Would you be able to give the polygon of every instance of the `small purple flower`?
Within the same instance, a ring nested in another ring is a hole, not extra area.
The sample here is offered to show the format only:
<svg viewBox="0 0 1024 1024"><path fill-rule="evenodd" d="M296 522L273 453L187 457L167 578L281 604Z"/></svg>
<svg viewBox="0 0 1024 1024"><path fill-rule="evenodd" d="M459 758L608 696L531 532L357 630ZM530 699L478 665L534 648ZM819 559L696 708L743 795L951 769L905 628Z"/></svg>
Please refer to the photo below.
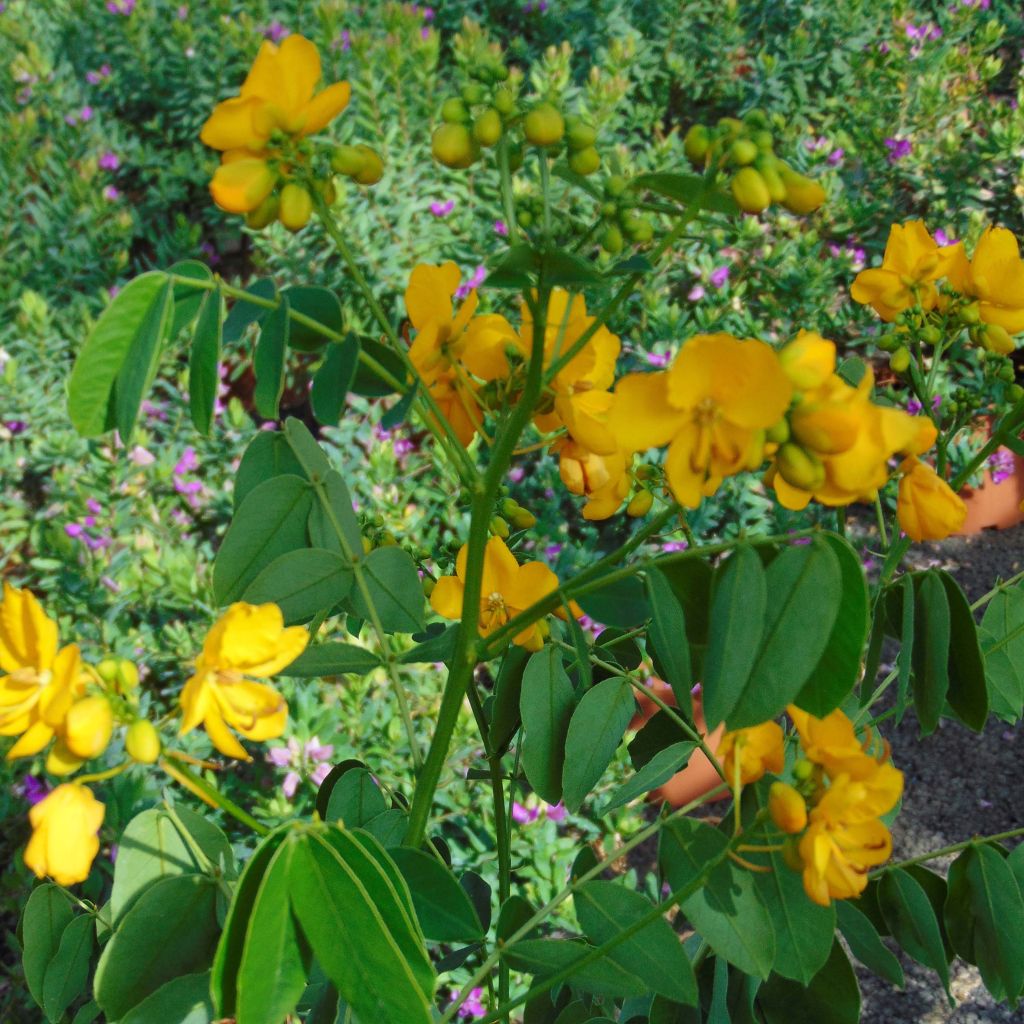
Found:
<svg viewBox="0 0 1024 1024"><path fill-rule="evenodd" d="M121 589L120 585L110 576L105 575L100 577L100 582L110 593L115 594L119 593Z"/></svg>
<svg viewBox="0 0 1024 1024"><path fill-rule="evenodd" d="M430 211L435 218L443 218L447 216L453 211L455 204L453 198L443 202L439 201L432 202L429 207Z"/></svg>
<svg viewBox="0 0 1024 1024"><path fill-rule="evenodd" d="M827 157L827 162L830 166L835 167L841 164L845 155L844 149L840 147L833 150Z"/></svg>
<svg viewBox="0 0 1024 1024"><path fill-rule="evenodd" d="M556 823L560 823L566 819L568 813L563 802L552 805L548 803L545 807L545 813L548 820Z"/></svg>
<svg viewBox="0 0 1024 1024"><path fill-rule="evenodd" d="M661 545L661 549L665 552L680 552L688 549L688 542L683 540L665 542Z"/></svg>
<svg viewBox="0 0 1024 1024"><path fill-rule="evenodd" d="M546 546L544 550L545 557L549 560L554 560L559 556L563 548L563 545L558 543L551 543Z"/></svg>
<svg viewBox="0 0 1024 1024"><path fill-rule="evenodd" d="M540 812L539 808L527 808L517 802L513 802L511 817L518 824L526 824L531 823L537 819Z"/></svg>
<svg viewBox="0 0 1024 1024"><path fill-rule="evenodd" d="M998 484L1014 475L1016 469L1014 455L1009 449L1000 448L988 458L988 464L993 484Z"/></svg>
<svg viewBox="0 0 1024 1024"><path fill-rule="evenodd" d="M957 239L951 237L941 228L934 230L933 236L935 241L940 247L944 247L954 245L957 243Z"/></svg>
<svg viewBox="0 0 1024 1024"><path fill-rule="evenodd" d="M92 107L88 105L80 109L79 116L80 120L84 123L89 121L93 118L94 112Z"/></svg>
<svg viewBox="0 0 1024 1024"><path fill-rule="evenodd" d="M509 470L508 477L511 482L518 483L524 479L525 475L525 468L521 466L514 466Z"/></svg>
<svg viewBox="0 0 1024 1024"><path fill-rule="evenodd" d="M99 72L92 70L86 71L86 79L89 84L94 85L98 84L103 79Z"/></svg>
<svg viewBox="0 0 1024 1024"><path fill-rule="evenodd" d="M921 402L915 398L909 398L906 404L907 412L912 415L917 415L923 410L923 406Z"/></svg>
<svg viewBox="0 0 1024 1024"><path fill-rule="evenodd" d="M42 801L49 794L49 788L44 780L32 775L27 775L16 788L19 793L30 805L34 805Z"/></svg>
<svg viewBox="0 0 1024 1024"><path fill-rule="evenodd" d="M464 299L474 290L482 285L485 279L487 274L485 266L482 264L477 266L474 272L469 279L458 286L454 296L460 299Z"/></svg>
<svg viewBox="0 0 1024 1024"><path fill-rule="evenodd" d="M292 799L301 781L301 777L296 771L289 771L286 775L282 783L282 791L287 799Z"/></svg>
<svg viewBox="0 0 1024 1024"><path fill-rule="evenodd" d="M717 288L722 288L729 281L730 273L730 269L728 265L724 265L715 269L711 274L709 278L710 284Z"/></svg>
<svg viewBox="0 0 1024 1024"><path fill-rule="evenodd" d="M290 35L290 30L276 19L261 32L265 38L276 44L280 43L284 38Z"/></svg>
<svg viewBox="0 0 1024 1024"><path fill-rule="evenodd" d="M493 227L494 232L501 237L507 237L509 233L508 225L504 221L499 219L494 222Z"/></svg>
<svg viewBox="0 0 1024 1024"><path fill-rule="evenodd" d="M704 287L699 284L697 284L692 287L687 295L688 301L697 302L704 298L706 294Z"/></svg>
<svg viewBox="0 0 1024 1024"><path fill-rule="evenodd" d="M67 125L71 126L75 126L77 123L77 116L72 113L64 115L64 120Z"/></svg>
<svg viewBox="0 0 1024 1024"><path fill-rule="evenodd" d="M90 497L87 500L86 504L87 508L93 517L94 516L99 515L103 510L103 506L94 499Z"/></svg>
<svg viewBox="0 0 1024 1024"><path fill-rule="evenodd" d="M331 44L332 49L339 50L346 52L350 50L351 46L351 33L348 29L343 29L338 37Z"/></svg>
<svg viewBox="0 0 1024 1024"><path fill-rule="evenodd" d="M647 352L646 359L649 365L661 368L667 367L671 359L670 353L661 353Z"/></svg>
<svg viewBox="0 0 1024 1024"><path fill-rule="evenodd" d="M304 753L307 758L315 762L321 762L330 760L333 756L334 752L334 747L330 744L321 744L318 737L314 736L305 744Z"/></svg>
<svg viewBox="0 0 1024 1024"><path fill-rule="evenodd" d="M9 420L4 422L4 425L8 432L13 436L17 436L25 432L28 428L27 422L22 420Z"/></svg>
<svg viewBox="0 0 1024 1024"><path fill-rule="evenodd" d="M333 766L329 764L319 764L312 772L310 776L311 781L318 787L322 785L327 776L331 771Z"/></svg>
<svg viewBox="0 0 1024 1024"><path fill-rule="evenodd" d="M99 157L98 164L99 168L109 171L116 171L120 166L120 159L113 151L107 151Z"/></svg>
<svg viewBox="0 0 1024 1024"><path fill-rule="evenodd" d="M173 470L174 475L183 475L198 468L199 464L194 448L188 446L184 450Z"/></svg>
<svg viewBox="0 0 1024 1024"><path fill-rule="evenodd" d="M82 537L85 532L84 526L78 523L67 523L64 527L65 534L73 539L78 539Z"/></svg>
<svg viewBox="0 0 1024 1024"><path fill-rule="evenodd" d="M102 190L102 194L105 199L111 202L117 201L121 195L120 191L113 185L108 185Z"/></svg>
<svg viewBox="0 0 1024 1024"><path fill-rule="evenodd" d="M185 21L189 16L189 9L187 5L182 4L177 9L176 16L179 21Z"/></svg>
<svg viewBox="0 0 1024 1024"><path fill-rule="evenodd" d="M155 462L155 456L142 446L136 445L131 451L128 456L128 460L134 465L140 467L145 467L151 465Z"/></svg>
<svg viewBox="0 0 1024 1024"><path fill-rule="evenodd" d="M910 140L893 137L884 139L884 144L889 151L888 155L888 159L891 164L894 164L912 152L912 144Z"/></svg>
<svg viewBox="0 0 1024 1024"><path fill-rule="evenodd" d="M457 1012L458 1017L464 1019L477 1019L484 1016L486 1009L482 1002L483 989L478 987L472 989ZM452 990L452 1004L459 1000L461 994L459 990Z"/></svg>
<svg viewBox="0 0 1024 1024"><path fill-rule="evenodd" d="M288 747L275 747L268 750L266 756L268 761L278 767L286 767L291 763L292 753Z"/></svg>
<svg viewBox="0 0 1024 1024"><path fill-rule="evenodd" d="M936 394L938 395L933 396L931 403L931 407L933 411L938 411L943 403L943 396Z"/></svg>

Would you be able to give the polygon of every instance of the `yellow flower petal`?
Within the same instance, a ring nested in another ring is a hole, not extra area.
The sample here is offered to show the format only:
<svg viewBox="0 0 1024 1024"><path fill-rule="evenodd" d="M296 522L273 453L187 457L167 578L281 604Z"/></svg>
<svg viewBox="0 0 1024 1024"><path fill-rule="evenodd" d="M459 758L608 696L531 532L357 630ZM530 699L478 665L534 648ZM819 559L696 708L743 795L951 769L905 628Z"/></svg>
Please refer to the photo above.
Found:
<svg viewBox="0 0 1024 1024"><path fill-rule="evenodd" d="M246 213L256 208L272 192L277 180L276 176L265 161L251 158L220 164L210 184L211 195L218 206L229 213Z"/></svg>
<svg viewBox="0 0 1024 1024"><path fill-rule="evenodd" d="M310 135L320 131L345 109L350 100L351 88L348 82L338 82L329 86L317 94L306 106L301 135Z"/></svg>
<svg viewBox="0 0 1024 1024"><path fill-rule="evenodd" d="M51 668L57 652L58 640L57 624L48 618L34 595L27 590L16 589L5 581L3 585L3 599L0 603L0 669L7 672L13 672L26 667L41 671Z"/></svg>
<svg viewBox="0 0 1024 1024"><path fill-rule="evenodd" d="M457 620L461 618L463 609L464 585L457 577L449 576L438 579L433 590L430 595L430 603L433 610L443 617L448 619Z"/></svg>
<svg viewBox="0 0 1024 1024"><path fill-rule="evenodd" d="M413 269L405 294L405 305L409 318L418 330L432 322L450 324L453 313L451 300L458 286L461 275L459 267L450 261L440 266L421 264Z"/></svg>
<svg viewBox="0 0 1024 1024"><path fill-rule="evenodd" d="M636 452L667 444L689 419L689 412L674 408L668 403L667 373L629 374L619 381L615 388L615 400L609 415L608 426L623 451Z"/></svg>

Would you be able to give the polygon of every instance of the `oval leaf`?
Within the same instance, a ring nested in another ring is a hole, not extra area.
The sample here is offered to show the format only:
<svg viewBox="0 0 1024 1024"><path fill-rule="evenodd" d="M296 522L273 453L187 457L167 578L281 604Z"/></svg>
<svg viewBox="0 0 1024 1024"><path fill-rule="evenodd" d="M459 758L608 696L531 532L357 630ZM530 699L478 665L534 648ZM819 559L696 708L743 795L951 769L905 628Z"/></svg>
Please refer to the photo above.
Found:
<svg viewBox="0 0 1024 1024"><path fill-rule="evenodd" d="M523 673L520 700L520 710L525 735L522 741L522 766L530 785L547 803L558 804L562 795L562 773L565 754L565 741L574 704L573 689L556 648L550 646L531 657Z"/></svg>
<svg viewBox="0 0 1024 1024"><path fill-rule="evenodd" d="M268 564L247 587L242 599L253 604L271 602L279 605L286 625L307 621L320 611L328 611L346 597L351 589L354 577L351 566L341 555L318 547L287 552Z"/></svg>
<svg viewBox="0 0 1024 1024"><path fill-rule="evenodd" d="M467 894L453 874L433 856L421 850L401 847L389 852L408 885L417 917L426 937L436 941L449 942L458 941L469 942L483 939L484 931L476 911Z"/></svg>

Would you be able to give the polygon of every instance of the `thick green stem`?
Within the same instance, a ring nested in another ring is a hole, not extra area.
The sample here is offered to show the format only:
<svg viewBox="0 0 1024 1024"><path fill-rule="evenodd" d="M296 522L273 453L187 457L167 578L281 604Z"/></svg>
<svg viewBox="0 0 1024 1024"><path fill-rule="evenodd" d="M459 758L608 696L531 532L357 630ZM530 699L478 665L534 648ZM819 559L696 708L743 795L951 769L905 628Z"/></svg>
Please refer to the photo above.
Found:
<svg viewBox="0 0 1024 1024"><path fill-rule="evenodd" d="M968 840L963 841L905 860L891 863L871 871L869 877L876 877L888 871L916 865L961 851L972 845L994 843L1024 835L1024 826L1007 831L983 837L975 836Z"/></svg>
<svg viewBox="0 0 1024 1024"><path fill-rule="evenodd" d="M519 231L515 209L508 149L508 134L503 134L498 146L498 161L501 197L508 234L509 243L514 244L518 241Z"/></svg>
<svg viewBox="0 0 1024 1024"><path fill-rule="evenodd" d="M229 798L187 767L179 760L169 755L161 762L164 769L173 778L194 792L207 802L218 807L261 836L268 834L269 829Z"/></svg>
<svg viewBox="0 0 1024 1024"><path fill-rule="evenodd" d="M464 697L477 662L477 646L484 557L493 509L519 437L529 421L541 392L543 371L543 358L548 290L542 285L539 291L539 310L535 313L530 362L523 393L499 431L491 451L491 461L482 482L474 487L467 551L461 624L438 714L436 730L414 794L404 844L418 848L423 842L435 792L446 760Z"/></svg>

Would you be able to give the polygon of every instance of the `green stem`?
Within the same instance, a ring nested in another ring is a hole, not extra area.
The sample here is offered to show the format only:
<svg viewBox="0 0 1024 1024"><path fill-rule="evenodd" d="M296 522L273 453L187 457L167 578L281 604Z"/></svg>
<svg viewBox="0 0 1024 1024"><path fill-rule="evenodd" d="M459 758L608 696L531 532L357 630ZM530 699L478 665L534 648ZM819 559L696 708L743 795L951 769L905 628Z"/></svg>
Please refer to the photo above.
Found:
<svg viewBox="0 0 1024 1024"><path fill-rule="evenodd" d="M538 157L540 169L543 210L543 231L546 242L550 243L552 239L552 227L550 193L550 169L547 154L539 148Z"/></svg>
<svg viewBox="0 0 1024 1024"><path fill-rule="evenodd" d="M874 503L876 512L877 523L883 547L888 551L889 545L889 539L887 530L885 525L884 512L881 502L880 496L876 494Z"/></svg>
<svg viewBox="0 0 1024 1024"><path fill-rule="evenodd" d="M167 754L165 759L173 768L172 778L176 774L185 779L191 788L200 792L212 803L261 836L268 834L270 830L228 797L186 766L183 762Z"/></svg>
<svg viewBox="0 0 1024 1024"><path fill-rule="evenodd" d="M876 877L888 871L912 866L962 851L972 845L994 843L1024 835L1024 826L1004 832L982 837L978 836L905 860L891 863L870 872L869 877Z"/></svg>
<svg viewBox="0 0 1024 1024"><path fill-rule="evenodd" d="M418 848L423 841L433 800L448 753L464 697L477 661L478 631L484 555L489 533L488 524L509 464L519 438L530 419L542 389L544 343L546 326L544 313L548 303L548 289L542 284L539 290L538 310L534 317L530 362L522 395L498 432L491 453L491 461L482 482L474 485L464 581L464 591L461 624L438 714L436 729L413 797L404 844Z"/></svg>
<svg viewBox="0 0 1024 1024"><path fill-rule="evenodd" d="M509 244L515 244L518 240L519 231L515 209L508 150L508 134L503 134L498 147L498 161L501 197L508 234Z"/></svg>

